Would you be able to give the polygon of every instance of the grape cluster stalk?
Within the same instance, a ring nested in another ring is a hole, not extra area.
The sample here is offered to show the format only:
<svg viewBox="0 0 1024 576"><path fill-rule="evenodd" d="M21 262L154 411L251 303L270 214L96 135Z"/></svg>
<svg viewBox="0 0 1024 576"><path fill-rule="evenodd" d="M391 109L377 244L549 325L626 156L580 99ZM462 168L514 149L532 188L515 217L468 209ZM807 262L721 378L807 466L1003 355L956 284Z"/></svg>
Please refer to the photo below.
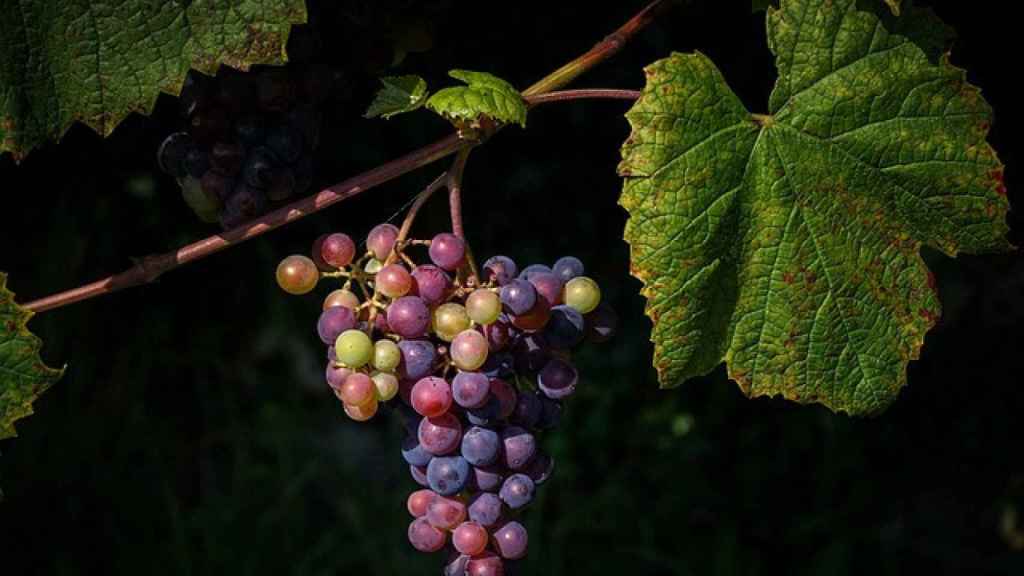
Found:
<svg viewBox="0 0 1024 576"><path fill-rule="evenodd" d="M407 537L414 549L426 553L447 551L444 575L502 575L527 553L528 534L519 517L554 471L555 460L541 450L540 433L558 426L564 401L575 392L580 380L570 352L584 342L604 342L613 336L618 319L610 307L601 302L601 290L578 259L567 255L550 266L534 264L520 270L511 258L497 255L485 261L477 276L465 240L445 231L428 240L405 239L400 229L386 222L371 229L361 255L351 237L341 232L323 236L314 241L311 257L295 254L282 260L277 269L279 287L291 294L309 294L321 281L336 280L342 284L326 296L316 330L327 349L326 380L351 420L368 421L385 405L401 416L407 433L400 452L418 489L409 495L406 506L412 518ZM412 254L425 251L428 261L418 264Z"/></svg>

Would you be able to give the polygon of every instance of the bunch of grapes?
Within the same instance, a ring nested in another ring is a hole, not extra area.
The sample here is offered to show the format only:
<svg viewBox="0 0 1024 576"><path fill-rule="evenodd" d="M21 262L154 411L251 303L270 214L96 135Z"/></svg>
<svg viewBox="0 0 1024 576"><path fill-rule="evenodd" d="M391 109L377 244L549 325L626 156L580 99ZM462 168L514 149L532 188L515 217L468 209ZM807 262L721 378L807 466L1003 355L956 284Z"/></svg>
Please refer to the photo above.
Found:
<svg viewBox="0 0 1024 576"><path fill-rule="evenodd" d="M277 270L277 282L287 293L309 293L322 278L341 278L344 284L326 297L316 330L327 348L326 379L351 419L364 422L389 403L402 415L408 432L400 450L419 489L409 496L406 507L413 518L408 530L408 541L421 552L450 551L444 574L501 575L507 563L524 557L527 549L527 531L516 517L534 498L535 490L552 475L555 460L541 451L538 434L559 424L563 401L575 392L579 379L570 351L585 341L603 342L613 335L617 320L613 311L601 302L600 289L576 257L561 257L552 267L536 264L519 271L513 260L502 255L489 258L477 275L461 239L445 232L427 240L401 241L398 228L386 223L373 228L366 240L367 252L358 258L356 245L349 236L337 232L316 240L311 258L297 254L283 259ZM415 246L426 246L430 262L417 265L405 250Z"/></svg>

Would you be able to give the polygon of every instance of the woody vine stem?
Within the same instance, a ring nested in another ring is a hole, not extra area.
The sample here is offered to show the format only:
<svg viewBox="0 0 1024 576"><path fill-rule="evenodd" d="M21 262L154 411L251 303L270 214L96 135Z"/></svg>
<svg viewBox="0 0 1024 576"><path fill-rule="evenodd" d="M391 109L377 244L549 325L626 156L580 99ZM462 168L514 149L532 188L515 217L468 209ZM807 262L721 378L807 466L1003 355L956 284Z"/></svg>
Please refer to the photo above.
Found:
<svg viewBox="0 0 1024 576"><path fill-rule="evenodd" d="M493 135L501 127L485 123L477 141L457 133L280 208L237 227L162 254L146 256L126 271L62 292L23 304L24 308L36 313L57 308L127 288L152 282L165 272L206 257L319 211L459 151L459 156L452 170L443 175L436 187L447 184L452 216L453 234L464 238L461 221L461 175L469 149ZM529 107L546 103L584 99L610 99L633 100L639 97L639 92L626 90L587 89L557 91L584 73L619 52L629 40L675 3L671 0L654 0L615 31L582 55L553 72L523 91L521 95ZM472 267L470 279L476 277L476 270ZM414 205L410 212L414 216L418 206ZM471 251L468 260L472 262Z"/></svg>

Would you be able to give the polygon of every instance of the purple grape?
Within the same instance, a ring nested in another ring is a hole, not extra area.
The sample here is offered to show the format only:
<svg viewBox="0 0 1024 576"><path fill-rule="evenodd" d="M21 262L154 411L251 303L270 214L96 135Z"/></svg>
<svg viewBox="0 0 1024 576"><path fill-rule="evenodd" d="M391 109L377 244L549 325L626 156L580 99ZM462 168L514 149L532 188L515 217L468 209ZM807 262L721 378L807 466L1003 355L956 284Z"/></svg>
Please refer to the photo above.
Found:
<svg viewBox="0 0 1024 576"><path fill-rule="evenodd" d="M602 301L596 309L585 315L586 338L589 342L600 343L610 340L614 336L618 323L618 318L612 307Z"/></svg>
<svg viewBox="0 0 1024 576"><path fill-rule="evenodd" d="M573 308L566 305L560 305L553 308L549 319L543 333L545 340L552 348L565 349L571 348L579 344L584 337L586 325L583 315Z"/></svg>
<svg viewBox="0 0 1024 576"><path fill-rule="evenodd" d="M455 271L463 264L465 257L465 244L463 240L452 234L448 233L442 233L436 235L431 241L428 252L431 260L434 264L443 269L449 271Z"/></svg>
<svg viewBox="0 0 1024 576"><path fill-rule="evenodd" d="M554 474L555 463L554 459L546 454L542 453L538 453L537 455L525 469L524 473L529 476L536 486L540 486L550 478Z"/></svg>
<svg viewBox="0 0 1024 576"><path fill-rule="evenodd" d="M521 279L516 279L511 281L502 287L500 293L502 303L511 314L518 315L525 314L532 309L536 301L537 297L535 289L528 281Z"/></svg>
<svg viewBox="0 0 1024 576"><path fill-rule="evenodd" d="M467 555L458 552L453 550L449 555L442 572L443 576L466 576L468 564L471 558Z"/></svg>
<svg viewBox="0 0 1024 576"><path fill-rule="evenodd" d="M538 428L545 430L556 428L559 424L561 420L562 410L562 406L560 402L545 397L541 397L542 407L541 417L537 424Z"/></svg>
<svg viewBox="0 0 1024 576"><path fill-rule="evenodd" d="M317 325L317 331L320 338L325 344L333 344L341 333L347 330L353 329L356 325L356 319L352 309L344 306L334 306L323 311L319 318Z"/></svg>
<svg viewBox="0 0 1024 576"><path fill-rule="evenodd" d="M499 454L500 441L497 433L486 428L473 426L463 434L461 446L461 454L472 466L486 466L495 462Z"/></svg>
<svg viewBox="0 0 1024 576"><path fill-rule="evenodd" d="M519 470L525 467L532 459L536 453L536 441L534 436L526 430L517 426L509 426L503 430L501 435L503 447L503 453L506 466L513 470Z"/></svg>
<svg viewBox="0 0 1024 576"><path fill-rule="evenodd" d="M495 423L499 418L501 411L501 402L497 397L490 395L485 403L480 407L467 410L467 418L471 424L479 426L489 426Z"/></svg>
<svg viewBox="0 0 1024 576"><path fill-rule="evenodd" d="M459 455L450 457L437 457L431 460L427 468L427 478L431 489L443 496L449 496L459 493L466 485L469 477L470 467L467 461Z"/></svg>
<svg viewBox="0 0 1024 576"><path fill-rule="evenodd" d="M540 399L535 393L528 391L521 391L517 396L516 406L511 418L513 422L527 428L532 428L536 426L541 417L543 409L542 403Z"/></svg>
<svg viewBox="0 0 1024 576"><path fill-rule="evenodd" d="M552 273L539 272L531 275L528 281L535 288L538 298L544 300L548 308L552 308L562 302L562 294L563 284L561 280Z"/></svg>
<svg viewBox="0 0 1024 576"><path fill-rule="evenodd" d="M469 519L485 527L491 527L497 524L502 517L502 501L496 494L488 492L483 492L472 499L467 509Z"/></svg>
<svg viewBox="0 0 1024 576"><path fill-rule="evenodd" d="M424 449L416 436L406 436L402 442L402 455L406 462L411 465L421 467L426 467L434 456Z"/></svg>
<svg viewBox="0 0 1024 576"><path fill-rule="evenodd" d="M411 465L409 467L410 473L415 482L420 485L424 487L430 487L428 480L427 475L427 467L419 467Z"/></svg>
<svg viewBox="0 0 1024 576"><path fill-rule="evenodd" d="M482 554L472 557L467 565L466 572L467 576L506 576L504 561L497 555L492 552L485 550Z"/></svg>
<svg viewBox="0 0 1024 576"><path fill-rule="evenodd" d="M572 365L560 358L552 358L541 371L537 378L538 385L542 392L549 398L557 400L562 399L572 394L575 390L578 379L577 371Z"/></svg>
<svg viewBox="0 0 1024 576"><path fill-rule="evenodd" d="M429 328L431 317L430 312L424 300L416 296L404 296L392 302L387 309L387 321L392 330L401 337L410 339L424 336Z"/></svg>
<svg viewBox="0 0 1024 576"><path fill-rule="evenodd" d="M518 277L525 280L529 280L534 274L543 273L553 273L551 268L547 266L539 264L533 264L525 268L520 272Z"/></svg>
<svg viewBox="0 0 1024 576"><path fill-rule="evenodd" d="M503 482L504 477L499 466L489 466L487 467L475 467L472 472L471 476L473 485L476 489L485 492L498 492Z"/></svg>
<svg viewBox="0 0 1024 576"><path fill-rule="evenodd" d="M517 267L514 261L506 256L497 255L490 258L484 263L483 267L485 274L489 274L490 278L500 286L504 285L517 276Z"/></svg>
<svg viewBox="0 0 1024 576"><path fill-rule="evenodd" d="M500 378L513 376L515 372L514 367L514 355L504 352L500 352L496 354L490 354L484 364L480 369L483 374L489 378Z"/></svg>
<svg viewBox="0 0 1024 576"><path fill-rule="evenodd" d="M584 275L584 265L580 260L572 256L565 256L556 261L552 268L553 273L560 279L563 284L576 277Z"/></svg>
<svg viewBox="0 0 1024 576"><path fill-rule="evenodd" d="M523 558L527 551L528 537L526 529L519 523L515 521L509 521L493 533L493 540L494 546L502 558L513 560Z"/></svg>
<svg viewBox="0 0 1024 576"><path fill-rule="evenodd" d="M367 248L372 251L376 259L383 261L390 255L399 234L399 229L395 226L389 223L385 223L375 226L369 233L366 240Z"/></svg>
<svg viewBox="0 0 1024 576"><path fill-rule="evenodd" d="M537 372L543 368L549 360L550 356L547 344L539 334L530 334L519 341L514 351L515 361L517 372L524 373L532 373Z"/></svg>
<svg viewBox="0 0 1024 576"><path fill-rule="evenodd" d="M411 273L413 279L412 288L410 294L422 298L428 305L432 306L441 303L446 297L451 287L451 281L448 275L441 269L433 265L428 264L416 266Z"/></svg>
<svg viewBox="0 0 1024 576"><path fill-rule="evenodd" d="M451 387L455 403L465 408L476 408L482 406L487 400L489 394L490 386L488 377L478 372L465 372L459 371L452 381Z"/></svg>
<svg viewBox="0 0 1024 576"><path fill-rule="evenodd" d="M225 204L220 219L223 227L227 229L235 227L253 218L262 213L266 206L266 199L262 192L243 183L239 183Z"/></svg>
<svg viewBox="0 0 1024 576"><path fill-rule="evenodd" d="M457 450L460 444L462 429L459 419L450 412L443 415L431 418L422 418L417 433L417 438L423 449L432 454L438 456L452 453Z"/></svg>
<svg viewBox="0 0 1024 576"><path fill-rule="evenodd" d="M527 475L519 473L509 476L504 482L499 493L499 497L507 506L513 510L517 510L522 508L529 504L533 499L535 488L533 481Z"/></svg>
<svg viewBox="0 0 1024 576"><path fill-rule="evenodd" d="M432 372L436 356L436 349L431 342L424 340L400 340L398 346L402 357L398 369L399 374L406 379L416 381L428 375Z"/></svg>
<svg viewBox="0 0 1024 576"><path fill-rule="evenodd" d="M273 184L275 172L277 169L277 161L272 152L267 147L257 147L250 152L245 161L243 168L243 179L248 185L261 190L265 190Z"/></svg>
<svg viewBox="0 0 1024 576"><path fill-rule="evenodd" d="M337 365L333 361L329 361L326 368L326 381L331 388L337 392L341 387L346 378L352 373L351 369Z"/></svg>
<svg viewBox="0 0 1024 576"><path fill-rule="evenodd" d="M489 349L493 351L501 351L512 341L514 329L508 320L507 316L502 314L496 322L483 326L483 331L488 343Z"/></svg>

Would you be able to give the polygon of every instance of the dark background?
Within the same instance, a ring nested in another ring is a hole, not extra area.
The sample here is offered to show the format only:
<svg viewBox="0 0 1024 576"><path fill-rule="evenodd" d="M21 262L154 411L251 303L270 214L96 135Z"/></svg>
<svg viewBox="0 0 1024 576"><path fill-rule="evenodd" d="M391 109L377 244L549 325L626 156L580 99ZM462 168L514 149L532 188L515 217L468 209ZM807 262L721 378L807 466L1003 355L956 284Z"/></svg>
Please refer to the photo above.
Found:
<svg viewBox="0 0 1024 576"><path fill-rule="evenodd" d="M550 263L563 254L579 255L622 316L622 330L613 342L583 350L579 360L584 379L559 429L543 439L559 468L526 515L531 549L522 574L901 574L913 569L933 574L1022 574L1024 558L1003 535L1015 510L1024 529L1024 381L1020 373L1024 319L1024 265L1018 256L925 256L937 277L945 314L909 371L909 384L889 411L874 419L854 419L772 399L747 400L720 370L670 391L659 390L650 362L649 328L621 236L626 214L616 205L618 147L628 133L620 101L548 105L531 113L528 131L510 127L472 155L466 175L466 228L478 256L506 253L521 263ZM428 168L229 251L169 273L152 285L41 314L31 322L50 365L69 364L66 376L36 403L36 414L18 424L19 438L1 442L0 574L436 574L442 558L414 553L406 540L405 495L415 488L398 453L400 423L383 417L361 425L348 420L322 380L324 353L314 331L320 298L287 297L274 285L274 267L282 256L305 251L318 234L339 229L361 239L372 226L390 217L444 167ZM131 117L105 141L80 125L18 166L0 157L4 198L0 268L10 273L9 286L24 302L126 268L133 257L162 252L217 231L193 217L171 179L157 172L153 155L161 139L181 125L176 100L162 95L152 118ZM633 0L608 3L516 2L456 9L444 4L415 12L434 29L434 46L389 71L422 74L437 87L450 67L488 70L524 87L593 45L643 5ZM707 52L751 109L762 112L775 74L764 36L764 15L751 15L747 0L686 6L645 31L622 54L576 82L576 86L641 88L641 66L674 50ZM363 3L373 18L361 36L338 31L325 49L347 66L348 92L333 106L319 153L318 184L327 186L446 134L446 124L424 113L382 122L360 118L375 85L371 37L401 37L388 10ZM961 35L952 55L997 111L991 139L1006 164L1011 198L1015 196L1019 160L1018 20L1009 2L933 4ZM415 227L422 237L447 227L444 200L437 199ZM321 26L351 8L347 2L328 11L315 2L310 17Z"/></svg>

